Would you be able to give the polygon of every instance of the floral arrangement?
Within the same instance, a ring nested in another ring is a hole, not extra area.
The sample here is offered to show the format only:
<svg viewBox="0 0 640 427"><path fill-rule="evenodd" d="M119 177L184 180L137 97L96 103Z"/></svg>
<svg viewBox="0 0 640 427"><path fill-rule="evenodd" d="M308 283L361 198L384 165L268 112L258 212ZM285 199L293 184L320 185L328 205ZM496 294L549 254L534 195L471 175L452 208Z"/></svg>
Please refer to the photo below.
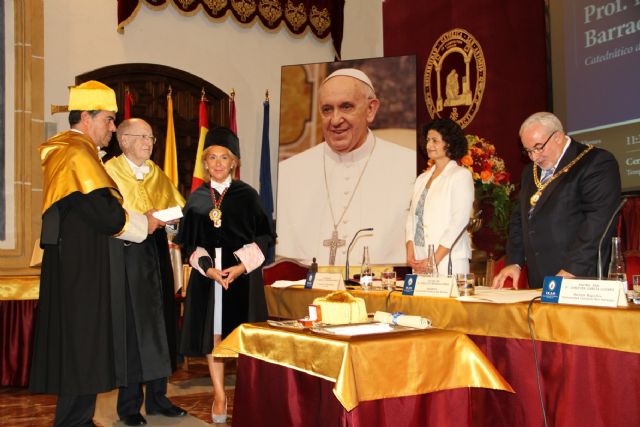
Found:
<svg viewBox="0 0 640 427"><path fill-rule="evenodd" d="M473 135L466 135L468 146L468 153L460 161L461 165L466 167L471 171L475 186L476 202L479 207L491 205L493 212L485 212L481 215L485 218L485 222L498 238L500 242L505 242L508 234L508 225L513 203L510 196L514 190L514 186L510 181L510 175L505 168L504 160L497 156L495 146L479 136ZM488 221L488 215L492 215Z"/></svg>

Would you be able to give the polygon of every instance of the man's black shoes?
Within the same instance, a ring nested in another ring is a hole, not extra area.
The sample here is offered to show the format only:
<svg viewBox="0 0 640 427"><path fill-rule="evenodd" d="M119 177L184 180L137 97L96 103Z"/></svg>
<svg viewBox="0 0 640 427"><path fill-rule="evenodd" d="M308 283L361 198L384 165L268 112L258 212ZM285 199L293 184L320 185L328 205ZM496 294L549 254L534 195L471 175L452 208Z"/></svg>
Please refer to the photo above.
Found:
<svg viewBox="0 0 640 427"><path fill-rule="evenodd" d="M164 408L160 408L152 412L148 411L147 412L148 415L163 415L167 417L179 417L184 416L188 413L181 408L175 405L170 406L172 407Z"/></svg>

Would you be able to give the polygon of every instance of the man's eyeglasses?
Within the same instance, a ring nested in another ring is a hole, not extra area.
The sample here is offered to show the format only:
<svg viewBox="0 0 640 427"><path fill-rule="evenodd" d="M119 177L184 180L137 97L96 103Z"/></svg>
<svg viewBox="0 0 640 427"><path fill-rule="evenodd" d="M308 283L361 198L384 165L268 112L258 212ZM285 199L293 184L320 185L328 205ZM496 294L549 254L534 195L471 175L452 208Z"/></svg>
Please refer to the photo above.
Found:
<svg viewBox="0 0 640 427"><path fill-rule="evenodd" d="M557 130L552 132L544 143L535 145L533 148L529 149L522 149L522 153L529 156L530 157L534 154L540 154L544 149L547 144L557 131Z"/></svg>
<svg viewBox="0 0 640 427"><path fill-rule="evenodd" d="M139 137L143 139L151 142L154 144L156 143L157 139L155 136L146 135L132 134L122 134L125 136L130 136Z"/></svg>

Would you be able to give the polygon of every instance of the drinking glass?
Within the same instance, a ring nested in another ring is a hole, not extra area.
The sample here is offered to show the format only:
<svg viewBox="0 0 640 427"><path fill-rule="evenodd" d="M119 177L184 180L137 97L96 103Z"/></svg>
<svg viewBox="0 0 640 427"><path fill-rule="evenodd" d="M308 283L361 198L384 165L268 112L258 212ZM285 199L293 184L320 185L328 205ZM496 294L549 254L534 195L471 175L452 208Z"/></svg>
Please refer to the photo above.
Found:
<svg viewBox="0 0 640 427"><path fill-rule="evenodd" d="M369 269L365 269L363 270L362 270L360 275L359 282L362 289L366 291L372 289L373 281L373 275L371 270Z"/></svg>
<svg viewBox="0 0 640 427"><path fill-rule="evenodd" d="M475 275L472 273L460 273L456 274L456 278L459 294L461 296L467 296L474 295L475 291Z"/></svg>
<svg viewBox="0 0 640 427"><path fill-rule="evenodd" d="M634 275L633 274L632 279L633 290L636 295L636 297L640 297L640 275Z"/></svg>
<svg viewBox="0 0 640 427"><path fill-rule="evenodd" d="M390 291L395 289L396 277L396 272L394 271L383 271L382 274L382 284L384 288Z"/></svg>
<svg viewBox="0 0 640 427"><path fill-rule="evenodd" d="M362 289L364 290L368 290L372 288L373 276L369 257L369 253L368 246L363 246L363 257L361 267L360 277L359 281Z"/></svg>

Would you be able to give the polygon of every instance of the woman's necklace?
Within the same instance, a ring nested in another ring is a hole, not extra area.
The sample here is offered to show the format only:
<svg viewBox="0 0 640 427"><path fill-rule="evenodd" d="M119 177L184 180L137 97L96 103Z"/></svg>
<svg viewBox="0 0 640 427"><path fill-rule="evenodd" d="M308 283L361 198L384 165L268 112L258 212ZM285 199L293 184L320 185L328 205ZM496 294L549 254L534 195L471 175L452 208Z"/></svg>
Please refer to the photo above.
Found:
<svg viewBox="0 0 640 427"><path fill-rule="evenodd" d="M546 187L558 177L564 174L570 170L576 163L594 147L593 145L589 144L586 149L581 152L577 157L568 164L559 172L554 174L544 183L541 182L538 176L537 165L535 162L533 165L533 176L534 182L537 188L538 188L537 192L532 195L530 199L530 204L532 208L536 205Z"/></svg>
<svg viewBox="0 0 640 427"><path fill-rule="evenodd" d="M214 208L209 212L209 216L215 228L220 228L222 224L222 213L220 209L221 204L227 191L229 187L225 188L222 192L219 199L216 199L214 188L210 186L211 197L213 204Z"/></svg>

